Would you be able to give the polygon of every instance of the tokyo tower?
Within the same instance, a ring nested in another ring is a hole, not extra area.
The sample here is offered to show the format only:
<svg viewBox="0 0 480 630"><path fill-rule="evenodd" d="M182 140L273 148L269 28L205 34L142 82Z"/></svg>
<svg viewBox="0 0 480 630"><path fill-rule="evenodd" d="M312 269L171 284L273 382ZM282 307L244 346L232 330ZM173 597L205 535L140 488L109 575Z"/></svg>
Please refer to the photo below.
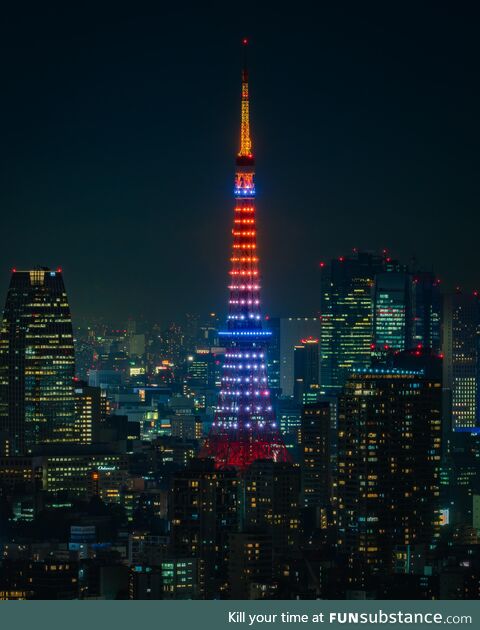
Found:
<svg viewBox="0 0 480 630"><path fill-rule="evenodd" d="M220 469L232 466L243 472L255 459L266 459L283 462L291 460L277 428L271 401L267 375L267 347L271 332L263 328L260 301L259 262L257 249L255 203L254 159L250 134L248 74L246 64L246 54L247 40L243 40L244 62L242 73L240 149L237 155L234 193L235 204L232 234L233 238L229 290L229 311L226 330L219 333L226 350L222 373L221 387L213 425L202 452L202 457L214 457L216 467Z"/></svg>

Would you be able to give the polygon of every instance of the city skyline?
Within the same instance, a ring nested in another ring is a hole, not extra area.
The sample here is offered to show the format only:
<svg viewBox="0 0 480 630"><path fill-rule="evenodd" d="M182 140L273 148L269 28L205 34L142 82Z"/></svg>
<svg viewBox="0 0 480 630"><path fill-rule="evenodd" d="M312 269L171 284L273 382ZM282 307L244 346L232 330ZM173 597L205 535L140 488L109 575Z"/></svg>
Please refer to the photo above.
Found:
<svg viewBox="0 0 480 630"><path fill-rule="evenodd" d="M350 253L351 248L392 251L392 255L407 261L415 255L424 269L433 268L448 288L462 284L470 290L478 284L474 255L478 120L478 92L470 15L436 4L435 9L417 8L414 20L386 8L359 14L355 7L312 9L310 25L304 16L285 17L279 10L258 9L254 26L246 19L232 20L231 11L188 11L139 11L134 15L99 13L95 23L68 10L40 19L41 29L12 12L12 27L3 44L10 53L26 43L7 74L3 135L5 149L0 202L5 209L4 228L10 235L0 257L0 280L6 288L10 269L44 264L65 269L74 316L140 316L170 319L192 310L209 311L221 305L227 250L221 237L228 228L229 160L224 159L236 145L235 111L238 89L232 77L239 60L237 43L243 35L249 36L254 54L253 117L259 129L257 145L263 175L258 194L261 225L260 245L265 254L266 313L276 314L316 312L320 287L318 261ZM305 281L301 288L292 281L299 268ZM24 244L22 255L12 244L20 237ZM197 281L199 270L210 279L207 285ZM191 230L177 230L180 215ZM53 35L46 43L39 32Z"/></svg>
<svg viewBox="0 0 480 630"><path fill-rule="evenodd" d="M427 169L419 149L432 127L423 119L433 86L408 109L412 91L398 104L401 120L382 101L387 85L393 98L401 88L393 76L370 92L376 71L394 59L368 60L403 25L385 20L386 12L367 14L317 7L316 18L341 19L344 34L350 33L354 15L365 29L333 66L348 67L355 43L367 38L357 61L372 73L350 111L336 111L347 127L328 130L323 146L318 141L334 100L323 102L328 86L305 81L307 62L298 64L300 51L329 50L334 41L308 41L316 20L297 33L292 19L291 56L285 38L280 49L250 46L247 33L236 41L242 57L231 76L237 77L232 119L218 115L233 92L221 78L230 65L227 46L215 57L227 32L213 42L207 34L231 14L217 11L199 46L181 46L173 36L175 20L186 14L197 29L211 14L181 9L139 11L137 17L99 12L94 26L70 9L51 14L52 26L70 17L73 26L42 43L40 58L71 42L77 53L91 36L91 54L74 65L62 49L74 83L93 59L99 63L66 105L63 81L48 123L27 119L40 132L52 132L43 150L56 146L55 159L42 159L44 180L32 187L27 182L40 155L23 154L20 190L4 189L18 200L44 189L36 204L75 199L75 204L95 203L89 211L36 212L28 203L4 239L4 257L14 245L27 258L49 251L58 267L13 263L0 330L0 600L433 600L480 599L480 294L453 290L423 260L435 254L448 232L448 255L442 258L470 281L476 270L466 268L465 248L473 223L459 241L466 208L453 214L441 184L457 186L455 174L436 185L443 204L431 218L416 205L429 188L447 162L430 140L424 148L432 156ZM215 158L215 147L229 145L223 127L237 129L234 168ZM385 117L372 117L362 136L350 137L365 112L356 106L378 100ZM145 39L109 46L112 34L146 28ZM113 98L120 78L111 68L125 68L118 51L129 58L122 88L126 102ZM33 91L36 79L58 73L60 55L26 83ZM149 39L158 20L170 20L165 40ZM260 10L253 35L268 17L276 24L284 15ZM155 83L159 49L165 52L161 85ZM395 175L389 155L402 146L415 156L397 155ZM100 316L76 316L74 301ZM97 43L113 65L99 82L104 60ZM378 242L387 233L395 244L391 252ZM53 95L45 84L40 91L44 106ZM414 142L405 131L423 121ZM347 94L353 76L343 81L333 82ZM414 175L430 171L431 180L416 181ZM325 159L334 141L343 149ZM107 206L96 212L96 203L109 197ZM403 83L411 88L423 71ZM355 237L355 247L337 249ZM414 58L402 56L403 71ZM440 6L434 19L448 17ZM418 32L422 14L409 32ZM282 66L271 69L272 54ZM141 198L149 211L133 205ZM307 87L313 99L301 101ZM404 253L418 245L419 255ZM161 124L151 127L156 112Z"/></svg>

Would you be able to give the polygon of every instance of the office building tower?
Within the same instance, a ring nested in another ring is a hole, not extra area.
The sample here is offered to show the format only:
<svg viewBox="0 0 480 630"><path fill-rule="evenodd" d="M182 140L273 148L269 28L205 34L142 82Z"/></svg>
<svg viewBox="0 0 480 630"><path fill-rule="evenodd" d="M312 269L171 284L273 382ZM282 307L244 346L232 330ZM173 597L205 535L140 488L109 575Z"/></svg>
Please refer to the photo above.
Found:
<svg viewBox="0 0 480 630"><path fill-rule="evenodd" d="M296 455L301 421L301 412L302 406L295 401L292 397L286 396L281 396L277 401L277 409L276 413L280 428L285 444L289 451L293 453L293 461L299 460Z"/></svg>
<svg viewBox="0 0 480 630"><path fill-rule="evenodd" d="M385 270L386 261L383 256L362 252L357 252L350 256L345 256L332 260L329 265L320 264L322 270L321 319L321 383L322 389L337 391L342 387L353 367L369 367L373 341L374 283L376 275Z"/></svg>
<svg viewBox="0 0 480 630"><path fill-rule="evenodd" d="M429 348L436 354L441 353L441 330L442 324L443 298L440 289L440 283L433 272L426 272L418 271L413 273L412 298L413 322L412 326L413 346L420 346L424 348Z"/></svg>
<svg viewBox="0 0 480 630"><path fill-rule="evenodd" d="M294 348L299 344L301 340L311 338L320 339L321 329L320 317L289 317L279 319L279 339L280 385L283 396L294 396Z"/></svg>
<svg viewBox="0 0 480 630"><path fill-rule="evenodd" d="M480 425L479 418L480 384L480 356L479 352L480 330L480 298L476 293L469 294L458 291L445 296L444 309L444 328L443 343L444 365L444 387L449 394L450 406L450 426L454 431L463 430L468 431Z"/></svg>
<svg viewBox="0 0 480 630"><path fill-rule="evenodd" d="M0 431L4 454L13 455L31 453L37 444L48 442L76 442L75 425L75 408L73 384L75 365L72 322L61 270L53 271L43 268L27 271L13 271L7 296L0 335Z"/></svg>
<svg viewBox="0 0 480 630"><path fill-rule="evenodd" d="M215 458L217 468L235 467L243 472L256 459L270 459L276 461L287 461L289 457L275 419L267 377L267 356L268 340L271 333L263 327L260 303L260 279L255 209L254 159L250 134L248 73L245 64L242 74L241 120L240 149L236 158L235 195L235 207L232 232L233 236L229 290L230 294L227 330L220 331L219 336L226 349L221 386L214 421L202 455Z"/></svg>
<svg viewBox="0 0 480 630"><path fill-rule="evenodd" d="M365 587L369 576L391 572L396 551L405 552L421 545L428 550L438 536L439 514L442 379L424 375L423 358L419 357L417 370L392 367L360 369L351 374L339 399L338 422L338 548L348 556L350 568L349 578L351 586Z"/></svg>
<svg viewBox="0 0 480 630"><path fill-rule="evenodd" d="M294 398L296 402L300 404L305 403L306 397L313 391L319 392L319 340L311 337L310 338L302 339L300 344L294 346Z"/></svg>
<svg viewBox="0 0 480 630"><path fill-rule="evenodd" d="M413 322L412 307L412 279L410 274L396 263L395 266L383 272L376 274L374 282L374 341L375 349L380 350L402 351L412 347L413 340L412 329Z"/></svg>

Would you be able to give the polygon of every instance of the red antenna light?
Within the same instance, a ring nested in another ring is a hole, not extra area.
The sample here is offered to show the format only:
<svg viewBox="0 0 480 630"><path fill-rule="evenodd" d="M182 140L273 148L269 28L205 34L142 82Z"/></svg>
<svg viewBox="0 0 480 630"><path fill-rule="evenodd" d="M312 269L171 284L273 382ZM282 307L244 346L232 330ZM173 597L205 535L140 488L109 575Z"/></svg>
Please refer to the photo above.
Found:
<svg viewBox="0 0 480 630"><path fill-rule="evenodd" d="M245 38L243 40L243 45L247 45L248 44L248 40L249 39Z"/></svg>

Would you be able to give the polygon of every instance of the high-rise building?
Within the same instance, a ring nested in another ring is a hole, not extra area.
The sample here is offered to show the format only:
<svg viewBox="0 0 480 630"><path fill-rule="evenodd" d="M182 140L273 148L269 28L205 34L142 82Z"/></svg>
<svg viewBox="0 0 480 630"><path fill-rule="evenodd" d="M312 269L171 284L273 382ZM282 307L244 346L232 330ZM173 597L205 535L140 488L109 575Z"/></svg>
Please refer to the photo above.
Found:
<svg viewBox="0 0 480 630"><path fill-rule="evenodd" d="M451 406L450 410L451 426L453 430L468 430L480 426L480 298L476 293L469 294L459 291L445 296L444 309L444 328L443 343L444 365L444 388L448 391Z"/></svg>
<svg viewBox="0 0 480 630"><path fill-rule="evenodd" d="M241 122L240 149L237 155L235 183L235 207L232 233L233 237L229 290L230 290L228 323L227 330L219 332L221 342L226 348L221 385L214 421L202 455L214 457L217 468L233 466L243 471L256 459L272 459L276 461L287 461L289 457L275 420L267 376L267 350L270 331L263 328L260 304L260 282L255 207L254 159L250 134L248 73L245 64L242 74ZM243 46L246 51L246 39Z"/></svg>
<svg viewBox="0 0 480 630"><path fill-rule="evenodd" d="M37 444L47 442L71 442L77 439L75 431L74 372L74 348L71 316L61 270L51 271L44 267L28 271L13 270L4 311L0 339L0 431L2 435L3 453L12 455L30 453Z"/></svg>
<svg viewBox="0 0 480 630"><path fill-rule="evenodd" d="M198 586L199 597L219 597L220 593L225 591L228 577L228 539L231 532L237 531L238 513L238 488L239 481L234 470L215 470L213 461L207 460L192 460L187 468L174 474L170 499L171 542L173 555L177 558L197 558L199 571Z"/></svg>
<svg viewBox="0 0 480 630"><path fill-rule="evenodd" d="M99 427L102 417L102 413L104 406L101 388L89 386L85 381L75 381L75 412L76 433L79 444L90 444L96 441Z"/></svg>
<svg viewBox="0 0 480 630"><path fill-rule="evenodd" d="M442 303L442 295L440 291L440 283L433 272L426 272L418 271L413 274L412 298L413 320L412 330L413 342L413 346L420 346L424 348L430 348L433 352L437 354L441 352Z"/></svg>
<svg viewBox="0 0 480 630"><path fill-rule="evenodd" d="M294 399L301 404L305 402L305 398L314 387L318 391L319 383L319 340L311 337L310 338L302 339L300 344L294 347Z"/></svg>
<svg viewBox="0 0 480 630"><path fill-rule="evenodd" d="M302 339L313 338L320 339L321 329L320 317L289 317L279 319L279 334L278 357L280 368L280 385L283 396L294 396L294 348L299 344Z"/></svg>
<svg viewBox="0 0 480 630"><path fill-rule="evenodd" d="M301 422L301 412L302 406L291 397L281 396L277 401L277 409L276 413L280 428L285 444L290 451L295 453L298 443L299 433ZM296 455L292 459L297 460Z"/></svg>
<svg viewBox="0 0 480 630"><path fill-rule="evenodd" d="M307 508L313 508L326 518L328 512L331 505L333 486L332 463L332 427L330 403L322 401L315 404L304 406L302 410L301 427L302 479L302 487L303 505Z"/></svg>
<svg viewBox="0 0 480 630"><path fill-rule="evenodd" d="M402 351L412 347L412 327L413 323L412 310L412 286L411 275L398 264L392 268L375 276L374 287L374 342L375 348L382 350Z"/></svg>
<svg viewBox="0 0 480 630"><path fill-rule="evenodd" d="M351 256L345 256L332 260L328 266L321 262L322 276L321 319L321 387L330 390L340 390L353 367L369 367L373 341L374 286L375 276L385 270L386 260L384 256L363 252L356 252Z"/></svg>
<svg viewBox="0 0 480 630"><path fill-rule="evenodd" d="M376 274L374 288L374 345L377 350L385 350L400 351L410 349L414 347L431 349L435 353L439 353L441 344L442 302L439 282L433 272L409 271L406 266L387 258L385 262L386 271Z"/></svg>
<svg viewBox="0 0 480 630"><path fill-rule="evenodd" d="M396 551L403 553L422 544L427 550L438 534L439 514L442 379L424 373L422 357L419 357L418 370L391 367L362 369L352 372L339 399L338 424L337 498L338 502L338 542L340 550L347 554L351 569L350 578L352 585L364 587L367 576L392 571Z"/></svg>
<svg viewBox="0 0 480 630"><path fill-rule="evenodd" d="M269 384L273 394L277 397L281 394L280 375L280 325L281 319L277 317L273 318L268 318L268 325L271 332L271 336L268 348L268 376Z"/></svg>
<svg viewBox="0 0 480 630"><path fill-rule="evenodd" d="M244 518L243 529L247 532L255 531L267 534L271 537L274 556L279 557L287 555L298 548L300 537L300 467L296 464L263 460L254 462L245 473L244 486Z"/></svg>

